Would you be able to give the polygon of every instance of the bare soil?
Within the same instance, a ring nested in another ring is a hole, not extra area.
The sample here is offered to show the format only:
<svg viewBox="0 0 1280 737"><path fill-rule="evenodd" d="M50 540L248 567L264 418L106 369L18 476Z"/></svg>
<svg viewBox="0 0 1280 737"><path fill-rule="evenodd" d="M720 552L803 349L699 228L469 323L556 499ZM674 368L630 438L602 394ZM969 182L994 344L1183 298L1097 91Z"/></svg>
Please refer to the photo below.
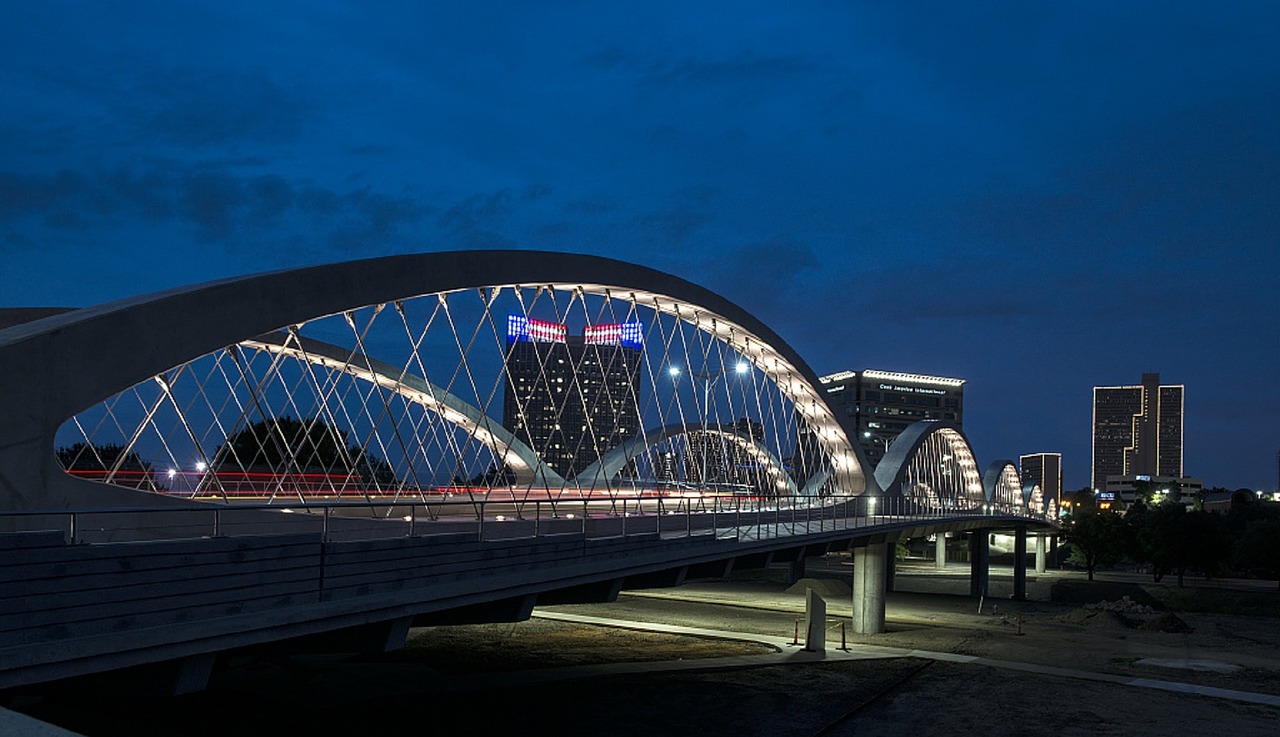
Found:
<svg viewBox="0 0 1280 737"><path fill-rule="evenodd" d="M555 735L697 735L701 737L764 735L1052 735L1189 734L1230 731L1233 736L1275 735L1280 708L983 666L907 658L635 673L609 671L607 664L704 659L771 651L761 644L579 625L536 618L523 623L419 629L404 650L382 656L245 656L228 660L207 692L174 698L104 684L35 694L5 705L92 737L308 735L371 735L447 731L462 734L502 734L516 730ZM1064 589L1063 601L988 601L981 612L965 597L896 593L887 633L861 639L869 644L921 649L1280 695L1280 622L1273 616L1245 616L1218 611L1128 614L1085 607L1116 595L1125 586ZM1240 667L1225 673L1141 665L1148 660L1208 659ZM640 598L629 598L590 612L602 617L645 604ZM803 608L803 597L783 592L762 606ZM840 584L825 584L831 616L842 616ZM1157 606L1161 596L1138 587ZM702 590L714 599L714 585Z"/></svg>

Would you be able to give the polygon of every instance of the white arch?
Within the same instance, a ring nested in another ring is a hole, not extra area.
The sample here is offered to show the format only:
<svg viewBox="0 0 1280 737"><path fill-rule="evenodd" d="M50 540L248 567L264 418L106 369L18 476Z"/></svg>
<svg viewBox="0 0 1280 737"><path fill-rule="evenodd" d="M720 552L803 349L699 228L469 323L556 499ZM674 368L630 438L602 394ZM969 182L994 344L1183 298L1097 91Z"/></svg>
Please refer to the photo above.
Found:
<svg viewBox="0 0 1280 737"><path fill-rule="evenodd" d="M796 485L783 468L781 463L769 449L754 439L732 431L717 427L706 427L690 428L683 425L669 425L655 430L648 430L611 450L594 463L575 475L571 481L584 488L595 488L606 484L624 468L626 464L660 442L692 431L718 435L739 447L768 470L773 481L774 493L780 495L795 495L798 491Z"/></svg>
<svg viewBox="0 0 1280 737"><path fill-rule="evenodd" d="M913 424L897 437L875 472L876 481L886 494L912 498L927 506L960 509L976 508L985 501L983 484L971 447L961 431L954 423L938 421L922 421Z"/></svg>
<svg viewBox="0 0 1280 737"><path fill-rule="evenodd" d="M1022 507L1024 503L1022 483L1017 469L1012 461L1002 460L991 463L984 475L983 482L986 501L1008 508Z"/></svg>
<svg viewBox="0 0 1280 737"><path fill-rule="evenodd" d="M61 314L0 331L0 375L35 378L36 392L0 392L0 505L14 509L84 504L159 504L150 496L65 475L52 452L59 427L80 412L197 358L252 338L318 318L421 296L533 286L622 300L671 316L740 353L784 395L829 459L832 481L842 494L861 494L868 490L865 459L851 437L852 428L827 405L815 374L782 339L748 313L722 297L679 278L637 265L593 256L527 251L462 251L379 258L235 278L148 295Z"/></svg>

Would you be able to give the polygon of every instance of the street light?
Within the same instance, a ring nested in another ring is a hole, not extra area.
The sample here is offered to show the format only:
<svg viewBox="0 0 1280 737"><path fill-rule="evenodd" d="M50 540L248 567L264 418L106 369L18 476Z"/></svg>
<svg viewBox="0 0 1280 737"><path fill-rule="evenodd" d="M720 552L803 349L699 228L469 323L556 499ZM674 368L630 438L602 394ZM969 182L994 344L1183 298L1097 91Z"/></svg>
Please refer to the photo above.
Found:
<svg viewBox="0 0 1280 737"><path fill-rule="evenodd" d="M705 488L707 481L707 470L709 442L708 437L708 419L711 388L715 381L729 372L725 367L717 371L708 373L690 371L690 377L703 381L704 386L702 410L703 441L701 470L700 481ZM732 370L736 374L741 375L746 373L750 367L746 362L741 360L735 363ZM668 368L668 373L674 379L678 379L682 372L679 367L673 365Z"/></svg>
<svg viewBox="0 0 1280 737"><path fill-rule="evenodd" d="M882 444L886 455L888 451L891 440L887 438L874 434L869 431L864 431L863 437L877 441Z"/></svg>

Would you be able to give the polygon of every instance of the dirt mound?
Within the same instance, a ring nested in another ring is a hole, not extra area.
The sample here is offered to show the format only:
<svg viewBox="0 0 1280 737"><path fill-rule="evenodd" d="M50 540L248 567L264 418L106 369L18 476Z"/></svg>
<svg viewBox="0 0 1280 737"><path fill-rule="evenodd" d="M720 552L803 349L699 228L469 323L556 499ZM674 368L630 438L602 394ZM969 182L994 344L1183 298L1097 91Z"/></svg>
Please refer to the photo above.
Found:
<svg viewBox="0 0 1280 737"><path fill-rule="evenodd" d="M1154 608L1159 606L1159 601L1138 584L1130 582L1063 580L1053 583L1050 589L1050 601L1074 604L1085 604L1103 601L1128 599L1133 602Z"/></svg>
<svg viewBox="0 0 1280 737"><path fill-rule="evenodd" d="M842 580L822 578L804 578L785 590L790 594L805 594L806 590L811 588L820 596L829 602L835 598L847 598L852 596L852 588L848 583Z"/></svg>
<svg viewBox="0 0 1280 737"><path fill-rule="evenodd" d="M1070 624L1086 626L1092 628L1098 628L1118 630L1132 628L1132 622L1122 614L1116 611L1086 608L1082 607L1071 611L1058 617L1059 621Z"/></svg>
<svg viewBox="0 0 1280 737"><path fill-rule="evenodd" d="M1183 620L1174 614L1168 612L1158 616L1148 619L1140 624L1138 628L1145 631L1155 631L1173 633L1189 633L1195 630Z"/></svg>
<svg viewBox="0 0 1280 737"><path fill-rule="evenodd" d="M1084 608L1088 610L1095 610L1116 612L1128 616L1149 616L1155 614L1155 610L1150 606L1137 603L1126 595L1119 600L1113 601L1102 601L1092 604L1086 604Z"/></svg>

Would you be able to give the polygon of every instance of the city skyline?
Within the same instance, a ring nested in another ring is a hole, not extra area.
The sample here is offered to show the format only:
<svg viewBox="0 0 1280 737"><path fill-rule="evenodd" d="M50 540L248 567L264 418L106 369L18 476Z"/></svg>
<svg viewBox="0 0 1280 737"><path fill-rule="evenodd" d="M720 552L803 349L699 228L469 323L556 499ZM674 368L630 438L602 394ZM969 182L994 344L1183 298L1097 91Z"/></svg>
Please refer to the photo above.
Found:
<svg viewBox="0 0 1280 737"><path fill-rule="evenodd" d="M1280 180L1280 65L1269 33L1280 21L1274 2L1168 3L1154 9L1094 1L1070 7L994 2L935 7L659 3L637 8L496 3L441 8L393 2L375 12L354 4L198 2L169 5L124 0L109 7L76 3L14 5L0 33L7 55L0 82L7 114L0 133L0 307L79 307L245 274L394 254L504 248L599 254L672 273L726 296L778 332L820 376L857 365L965 379L965 433L983 461L1048 450L1062 453L1066 489L1090 485L1091 387L1121 383L1155 369L1186 390L1185 471L1210 486L1268 488L1275 485L1280 399L1265 387L1280 370Z"/></svg>

